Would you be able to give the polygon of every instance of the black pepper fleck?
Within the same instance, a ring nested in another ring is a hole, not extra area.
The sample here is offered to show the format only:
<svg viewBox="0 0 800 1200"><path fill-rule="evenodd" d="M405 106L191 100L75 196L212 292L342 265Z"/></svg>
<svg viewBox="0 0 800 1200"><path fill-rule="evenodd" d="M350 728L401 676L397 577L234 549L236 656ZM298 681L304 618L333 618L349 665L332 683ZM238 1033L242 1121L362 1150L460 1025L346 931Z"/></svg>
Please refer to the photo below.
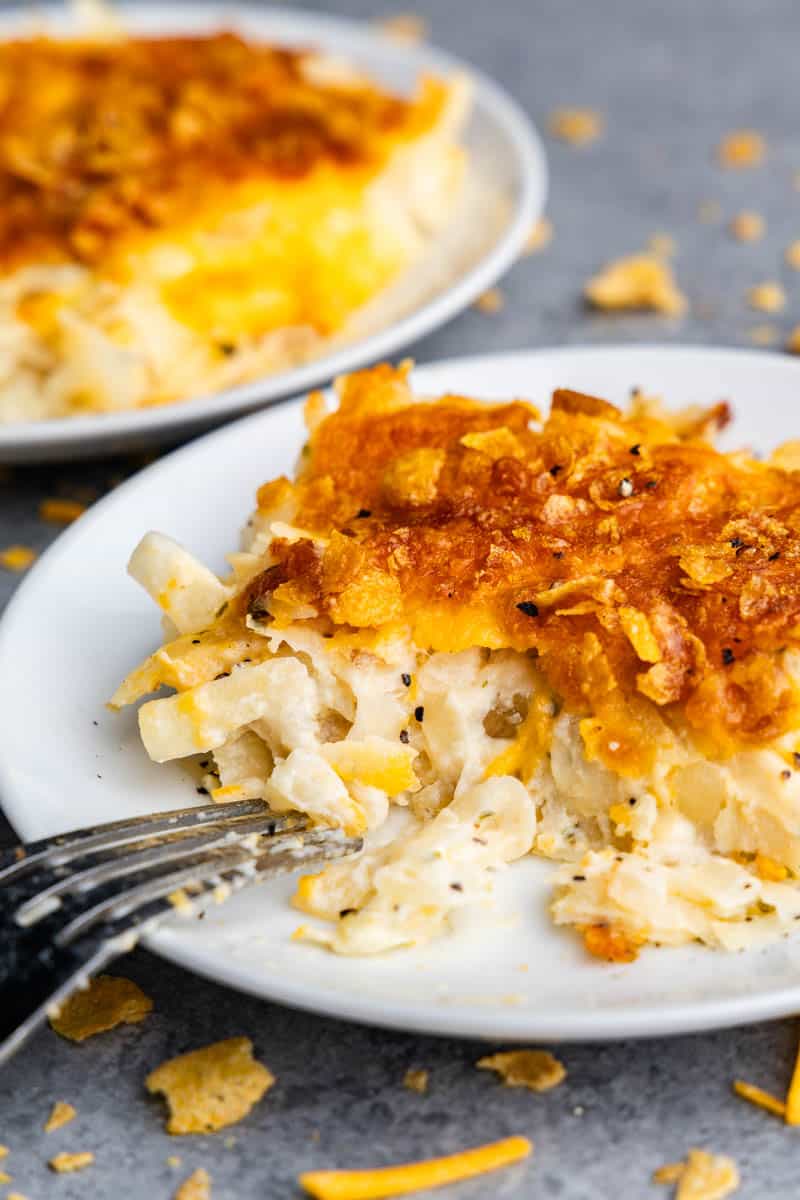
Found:
<svg viewBox="0 0 800 1200"><path fill-rule="evenodd" d="M401 680L405 687L410 687L412 682L411 675L407 673L403 673L401 676Z"/></svg>
<svg viewBox="0 0 800 1200"><path fill-rule="evenodd" d="M531 617L538 617L539 613L539 609L537 604L531 601L517 603L516 608L525 615Z"/></svg>
<svg viewBox="0 0 800 1200"><path fill-rule="evenodd" d="M563 551L554 551L552 555L555 559L561 559L565 556Z"/></svg>
<svg viewBox="0 0 800 1200"><path fill-rule="evenodd" d="M638 443L630 447L630 454L637 457L641 456L641 447Z"/></svg>
<svg viewBox="0 0 800 1200"><path fill-rule="evenodd" d="M422 722L424 718L424 706L418 705L414 711L414 716L417 722Z"/></svg>
<svg viewBox="0 0 800 1200"><path fill-rule="evenodd" d="M554 478L563 470L563 466L559 464L554 464L549 470L549 474Z"/></svg>
<svg viewBox="0 0 800 1200"><path fill-rule="evenodd" d="M364 508L360 508L356 515L356 519L364 519L368 518L372 515L370 510Z"/></svg>
<svg viewBox="0 0 800 1200"><path fill-rule="evenodd" d="M200 639L192 639L192 644L195 645L201 644L200 643Z"/></svg>
<svg viewBox="0 0 800 1200"><path fill-rule="evenodd" d="M208 795L209 793L208 789L202 786L198 786L196 789L196 792L201 795Z"/></svg>
<svg viewBox="0 0 800 1200"><path fill-rule="evenodd" d="M458 892L463 892L463 885L458 882L453 882L449 885L451 890Z"/></svg>
<svg viewBox="0 0 800 1200"><path fill-rule="evenodd" d="M352 915L358 912L358 908L351 907L340 910L339 915L340 918L344 918L350 915Z"/></svg>
<svg viewBox="0 0 800 1200"><path fill-rule="evenodd" d="M409 733L407 729L403 729L400 733L399 738L402 744L409 744Z"/></svg>
<svg viewBox="0 0 800 1200"><path fill-rule="evenodd" d="M791 777L791 772L789 769L781 770L781 778L784 780L789 780Z"/></svg>
<svg viewBox="0 0 800 1200"><path fill-rule="evenodd" d="M650 489L655 489L657 486L657 480L650 480L645 482L645 488Z"/></svg>
<svg viewBox="0 0 800 1200"><path fill-rule="evenodd" d="M736 660L733 651L728 647L724 647L722 650L722 661L725 666L730 665Z"/></svg>
<svg viewBox="0 0 800 1200"><path fill-rule="evenodd" d="M586 875L573 875L572 880L576 882L582 882L586 880Z"/></svg>
<svg viewBox="0 0 800 1200"><path fill-rule="evenodd" d="M768 562L774 562L780 558L780 552L776 551L768 556Z"/></svg>

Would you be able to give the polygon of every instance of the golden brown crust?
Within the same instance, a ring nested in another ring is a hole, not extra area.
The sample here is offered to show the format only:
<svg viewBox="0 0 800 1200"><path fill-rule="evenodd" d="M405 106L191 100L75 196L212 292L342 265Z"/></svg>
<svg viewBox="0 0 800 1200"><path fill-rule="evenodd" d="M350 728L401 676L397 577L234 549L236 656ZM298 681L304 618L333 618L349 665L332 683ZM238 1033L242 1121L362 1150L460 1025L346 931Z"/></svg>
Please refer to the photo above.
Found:
<svg viewBox="0 0 800 1200"><path fill-rule="evenodd" d="M295 605L310 604L330 623L357 627L407 625L421 648L457 651L472 644L534 651L553 688L574 711L595 717L581 728L588 751L626 774L646 769L664 721L688 721L721 751L773 739L794 721L797 700L781 659L785 648L797 645L800 616L800 475L713 449L703 436L729 418L725 404L671 424L639 405L627 416L603 400L559 390L543 428L533 426L533 409L522 402L492 406L454 396L414 405L402 371L381 367L345 381L339 411L317 424L296 490L296 525L326 540L273 543L276 568L251 587L279 619L290 619ZM266 510L273 491L260 494Z"/></svg>
<svg viewBox="0 0 800 1200"><path fill-rule="evenodd" d="M340 169L379 169L385 159L387 138L412 136L432 120L441 95L431 82L418 101L408 102L365 83L338 84L311 82L303 69L309 55L247 42L230 32L201 37L138 38L109 42L59 42L44 38L0 44L0 266L74 259L95 262L120 238L182 220L213 198L208 191L255 179L296 181L324 162Z"/></svg>

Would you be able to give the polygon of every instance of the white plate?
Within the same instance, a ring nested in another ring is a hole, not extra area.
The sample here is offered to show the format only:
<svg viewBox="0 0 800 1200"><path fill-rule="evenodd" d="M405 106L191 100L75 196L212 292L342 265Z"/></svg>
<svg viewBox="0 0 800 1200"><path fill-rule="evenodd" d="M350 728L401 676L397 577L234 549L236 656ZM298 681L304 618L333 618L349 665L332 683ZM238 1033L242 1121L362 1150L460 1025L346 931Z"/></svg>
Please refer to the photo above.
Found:
<svg viewBox="0 0 800 1200"><path fill-rule="evenodd" d="M209 31L222 27L233 28L248 36L295 45L312 45L348 59L391 88L407 93L421 74L468 71L474 83L473 109L463 137L471 156L467 182L447 231L432 240L422 259L381 296L374 317L368 307L358 316L353 338L307 364L222 392L156 408L67 419L0 425L0 463L106 455L182 438L225 420L330 381L337 374L389 356L449 320L489 287L516 259L533 223L543 210L547 181L543 144L524 113L500 87L468 64L426 46L401 46L370 26L324 15L201 1L197 3L136 3L119 5L126 27L142 32ZM9 36L32 25L31 9L0 12L0 36ZM33 9L40 27L44 15L48 28L69 31L69 7Z"/></svg>
<svg viewBox="0 0 800 1200"><path fill-rule="evenodd" d="M62 535L21 586L0 626L0 788L7 815L28 840L72 827L191 802L194 789L179 766L156 767L143 754L133 712L113 716L103 706L120 678L159 642L159 619L150 601L124 574L128 553L143 531L157 527L175 536L220 570L252 505L254 489L262 480L291 468L303 433L299 401L245 419L179 450L117 489ZM337 1016L411 1030L512 1039L594 1039L699 1030L800 1011L800 938L746 954L726 955L697 948L646 951L633 966L605 966L587 958L573 933L551 927L546 910L551 866L530 860L512 866L503 879L500 914L475 933L455 934L427 948L368 959L344 959L288 939L299 918L286 904L293 885L289 879L239 896L198 923L177 920L148 940L152 949L200 973L257 995ZM554 386L572 386L623 402L632 384L657 392L674 404L731 398L738 417L727 444L747 443L764 450L799 432L800 363L760 352L666 348L586 348L458 360L416 370L416 387L433 392L454 389L502 399L523 395L544 403Z"/></svg>

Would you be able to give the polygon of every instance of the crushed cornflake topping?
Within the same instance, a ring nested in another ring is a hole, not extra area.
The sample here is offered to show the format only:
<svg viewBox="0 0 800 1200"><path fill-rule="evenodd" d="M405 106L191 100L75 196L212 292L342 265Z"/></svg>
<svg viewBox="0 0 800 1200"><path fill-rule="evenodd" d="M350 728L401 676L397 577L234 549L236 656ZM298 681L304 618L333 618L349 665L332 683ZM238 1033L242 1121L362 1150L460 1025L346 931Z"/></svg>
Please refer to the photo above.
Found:
<svg viewBox="0 0 800 1200"><path fill-rule="evenodd" d="M179 1186L174 1195L174 1200L211 1200L211 1178L205 1169L199 1168Z"/></svg>
<svg viewBox="0 0 800 1200"><path fill-rule="evenodd" d="M8 547L0 551L0 566L12 572L23 572L32 564L36 557L36 551L30 547L16 544Z"/></svg>
<svg viewBox="0 0 800 1200"><path fill-rule="evenodd" d="M505 304L505 298L502 291L498 287L493 287L481 294L475 302L474 307L485 314L493 314L502 310Z"/></svg>
<svg viewBox="0 0 800 1200"><path fill-rule="evenodd" d="M61 1101L56 1101L53 1106L52 1110L48 1119L44 1126L44 1132L52 1132L62 1127L72 1121L76 1116L76 1109L71 1104Z"/></svg>
<svg viewBox="0 0 800 1200"><path fill-rule="evenodd" d="M590 926L583 930L584 946L590 955L614 963L626 963L634 961L638 957L639 945L622 930L599 924Z"/></svg>
<svg viewBox="0 0 800 1200"><path fill-rule="evenodd" d="M60 1153L50 1159L48 1164L52 1170L58 1173L70 1173L80 1171L88 1167L95 1161L94 1153L86 1151L73 1153L65 1152Z"/></svg>
<svg viewBox="0 0 800 1200"><path fill-rule="evenodd" d="M737 1190L740 1180L736 1163L727 1156L715 1155L701 1149L691 1149L685 1162L665 1166L654 1172L653 1182L669 1184L678 1183L674 1200L722 1200Z"/></svg>
<svg viewBox="0 0 800 1200"><path fill-rule="evenodd" d="M4 1159L10 1152L8 1147L4 1145L0 1145L0 1160Z"/></svg>
<svg viewBox="0 0 800 1200"><path fill-rule="evenodd" d="M218 1042L167 1061L150 1073L145 1082L147 1090L152 1093L162 1093L166 1098L170 1114L166 1127L169 1134L207 1133L215 1131L235 1123L244 1118L275 1082L275 1078L267 1068L253 1058L252 1042L247 1037L235 1037Z"/></svg>
<svg viewBox="0 0 800 1200"><path fill-rule="evenodd" d="M0 1170L0 1184L3 1184L11 1182L13 1177L5 1171Z"/></svg>
<svg viewBox="0 0 800 1200"><path fill-rule="evenodd" d="M559 1085L566 1077L566 1070L562 1063L549 1052L536 1049L524 1049L499 1053L479 1059L476 1065L479 1069L495 1071L501 1078L506 1087L524 1087L535 1092L546 1092Z"/></svg>
<svg viewBox="0 0 800 1200"><path fill-rule="evenodd" d="M427 36L428 31L426 21L420 16L413 13L402 13L380 19L376 23L382 32L393 40L409 45L420 44Z"/></svg>
<svg viewBox="0 0 800 1200"><path fill-rule="evenodd" d="M39 506L39 516L41 520L49 523L65 525L72 523L85 513L87 505L76 500L57 498L49 498L42 501Z"/></svg>
<svg viewBox="0 0 800 1200"><path fill-rule="evenodd" d="M732 1086L735 1094L755 1105L781 1118L785 1117L786 1109L785 1103L781 1100L760 1088L741 1080L735 1080Z"/></svg>
<svg viewBox="0 0 800 1200"><path fill-rule="evenodd" d="M182 915L187 916L193 915L194 909L192 904L185 890L181 888L167 894L168 903Z"/></svg>
<svg viewBox="0 0 800 1200"><path fill-rule="evenodd" d="M759 166L763 160L766 152L766 144L764 139L758 132L746 129L733 131L725 136L718 146L717 155L719 164L726 168L750 168Z"/></svg>
<svg viewBox="0 0 800 1200"><path fill-rule="evenodd" d="M424 1069L410 1069L406 1071L403 1080L403 1086L409 1090L422 1094L426 1093L428 1089L429 1079L429 1072Z"/></svg>
<svg viewBox="0 0 800 1200"><path fill-rule="evenodd" d="M533 1145L527 1138L518 1136L491 1143L453 1155L394 1167L357 1171L318 1171L305 1173L299 1177L300 1186L317 1200L379 1200L460 1181L518 1162L532 1154Z"/></svg>
<svg viewBox="0 0 800 1200"><path fill-rule="evenodd" d="M800 354L800 325L793 328L789 335L786 345L786 349L791 353Z"/></svg>
<svg viewBox="0 0 800 1200"><path fill-rule="evenodd" d="M542 217L531 227L522 251L523 256L528 256L536 253L545 248L551 242L554 232L552 221L546 217Z"/></svg>
<svg viewBox="0 0 800 1200"><path fill-rule="evenodd" d="M16 1192L9 1192L6 1197L6 1200L28 1200L23 1194Z"/></svg>
<svg viewBox="0 0 800 1200"><path fill-rule="evenodd" d="M784 258L787 265L796 270L800 270L800 240L796 240L788 245L784 253Z"/></svg>
<svg viewBox="0 0 800 1200"><path fill-rule="evenodd" d="M605 124L603 116L595 110L587 108L558 108L550 115L547 122L547 128L552 136L574 145L586 145L598 139L604 131Z"/></svg>
<svg viewBox="0 0 800 1200"><path fill-rule="evenodd" d="M780 336L779 330L775 326L767 324L760 324L750 328L748 332L748 338L754 345L767 346L775 345L778 341Z"/></svg>
<svg viewBox="0 0 800 1200"><path fill-rule="evenodd" d="M798 1048L796 1059L790 1084L787 1092L785 1104L785 1120L788 1125L800 1125L800 1048Z"/></svg>
<svg viewBox="0 0 800 1200"><path fill-rule="evenodd" d="M63 1037L76 1042L81 1042L96 1034L110 1030L121 1024L134 1024L140 1022L152 1011L153 1002L134 982L122 977L102 975L92 980L87 988L77 991L65 1001L56 1015L50 1017L51 1027Z"/></svg>
<svg viewBox="0 0 800 1200"><path fill-rule="evenodd" d="M676 252L677 246L675 239L671 235L661 232L657 232L650 236L647 242L647 250L658 257L665 258L673 257Z"/></svg>
<svg viewBox="0 0 800 1200"><path fill-rule="evenodd" d="M767 312L777 312L783 309L786 303L786 294L780 283L773 281L766 281L751 288L748 293L747 297L750 307L757 310Z"/></svg>
<svg viewBox="0 0 800 1200"><path fill-rule="evenodd" d="M704 223L715 223L721 219L723 210L721 204L715 200L706 200L701 202L698 208L698 219Z"/></svg>
<svg viewBox="0 0 800 1200"><path fill-rule="evenodd" d="M685 311L687 303L686 298L677 286L671 268L663 259L651 254L644 253L621 258L609 263L585 285L584 296L595 307L606 310L650 310L672 315L679 315Z"/></svg>
<svg viewBox="0 0 800 1200"><path fill-rule="evenodd" d="M759 213L751 211L742 211L730 220L729 231L735 239L744 242L749 242L760 240L764 235L766 228L766 224L763 218Z"/></svg>

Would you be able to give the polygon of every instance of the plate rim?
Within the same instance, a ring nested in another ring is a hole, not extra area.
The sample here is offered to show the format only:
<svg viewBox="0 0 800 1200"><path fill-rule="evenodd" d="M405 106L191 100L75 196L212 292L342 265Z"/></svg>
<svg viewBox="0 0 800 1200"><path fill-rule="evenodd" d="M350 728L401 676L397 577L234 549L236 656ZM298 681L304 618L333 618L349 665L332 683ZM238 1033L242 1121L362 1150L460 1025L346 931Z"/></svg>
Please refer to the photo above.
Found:
<svg viewBox="0 0 800 1200"><path fill-rule="evenodd" d="M40 421L25 421L0 424L0 462L34 461L37 449L50 458L70 451L97 456L111 443L115 454L123 444L142 443L188 431L264 409L302 392L329 383L337 374L359 368L392 355L450 321L494 283L515 263L534 222L543 214L550 184L544 140L526 110L507 90L479 67L434 45L401 46L368 22L304 9L282 9L245 0L224 7L212 0L170 0L169 9L218 16L220 25L250 18L284 30L291 41L291 29L318 28L323 36L347 37L363 42L375 41L385 53L394 47L397 59L410 53L421 59L419 66L449 73L466 72L474 85L474 96L503 127L519 171L518 192L510 221L491 249L448 287L385 328L362 337L308 363L205 396L142 409ZM121 0L119 11L153 15L162 10L158 0ZM8 26L29 12L16 0L0 11L0 40ZM63 15L63 7L47 2L36 9L36 15Z"/></svg>
<svg viewBox="0 0 800 1200"><path fill-rule="evenodd" d="M318 984L312 992L306 981L295 986L289 978L274 978L267 990L234 959L226 959L223 976L209 952L199 954L189 939L182 940L178 928L164 928L141 939L146 948L204 977L260 998L326 1016L409 1032L496 1040L591 1041L668 1036L726 1028L795 1014L800 1008L800 984L776 987L761 994L694 1000L674 1004L666 1010L648 1004L628 1010L595 1009L565 1018L504 1005L500 1017L495 1006L459 1005L440 1000L388 1002ZM568 356L610 358L633 353L693 361L712 358L750 362L766 374L773 368L800 373L800 365L783 354L741 347L625 343L600 346L588 344L460 356L420 365L414 372L424 389L426 375L468 370L479 362L484 369L496 363ZM100 501L78 523L57 538L18 586L0 620L0 672L8 652L9 631L18 607L26 604L40 574L56 557L68 554L73 540L110 507L170 468L174 461L196 453L199 446L215 438L230 437L232 441L253 426L279 419L279 413L303 403L300 395L276 412L268 409L246 416L173 451L136 474ZM0 795L8 818L17 829L24 830L25 798L14 785L12 757L0 726ZM616 968L598 965L598 970L612 971Z"/></svg>

